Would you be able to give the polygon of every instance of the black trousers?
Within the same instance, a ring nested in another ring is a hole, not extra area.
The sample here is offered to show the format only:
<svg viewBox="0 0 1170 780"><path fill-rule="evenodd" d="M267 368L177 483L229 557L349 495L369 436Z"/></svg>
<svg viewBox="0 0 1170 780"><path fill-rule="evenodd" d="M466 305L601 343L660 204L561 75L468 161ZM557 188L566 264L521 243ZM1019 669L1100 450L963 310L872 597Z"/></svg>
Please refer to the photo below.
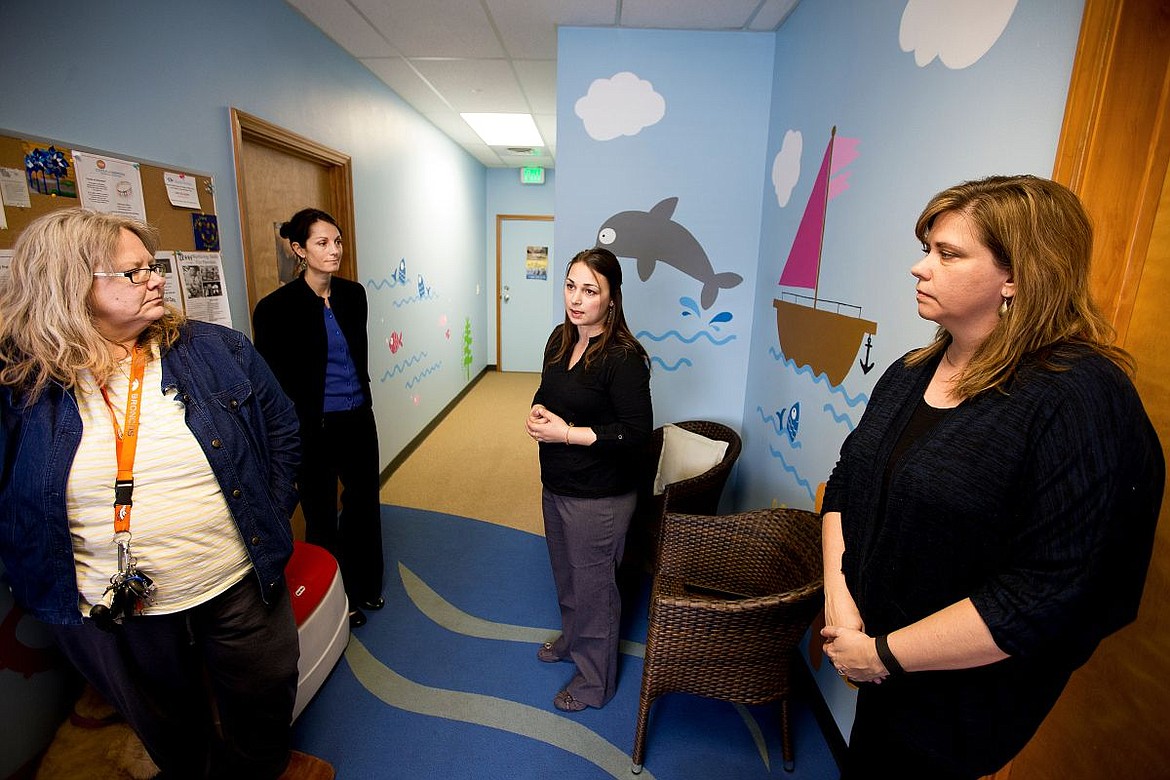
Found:
<svg viewBox="0 0 1170 780"><path fill-rule="evenodd" d="M893 776L939 780L976 780L981 775L956 768L945 756L940 756L915 744L912 734L908 734L902 721L884 708L881 703L881 691L862 685L859 691L856 713L841 775L842 780L863 780Z"/></svg>
<svg viewBox="0 0 1170 780"><path fill-rule="evenodd" d="M270 606L263 604L255 577L250 575L218 597L191 609L167 615L128 617L113 633L100 630L87 618L82 625L50 625L60 648L81 673L133 727L164 778L277 778L289 761L292 713L297 689L299 641L287 589L278 588L279 601Z"/></svg>
<svg viewBox="0 0 1170 780"><path fill-rule="evenodd" d="M319 428L302 428L302 464L298 479L302 509L306 522L306 541L324 547L338 560L346 590L352 601L376 599L382 593L383 557L379 487L378 439L372 408L326 413ZM339 479L341 484L341 509L339 514L337 488Z"/></svg>

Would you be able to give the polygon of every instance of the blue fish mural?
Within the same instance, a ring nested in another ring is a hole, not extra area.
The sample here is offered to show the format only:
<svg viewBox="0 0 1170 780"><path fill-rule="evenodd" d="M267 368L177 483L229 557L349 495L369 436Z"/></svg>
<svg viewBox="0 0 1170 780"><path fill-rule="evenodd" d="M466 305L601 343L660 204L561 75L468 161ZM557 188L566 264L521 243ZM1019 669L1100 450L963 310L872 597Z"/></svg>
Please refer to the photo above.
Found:
<svg viewBox="0 0 1170 780"><path fill-rule="evenodd" d="M658 262L666 263L703 284L700 299L702 309L709 309L714 303L720 289L730 289L744 281L740 275L732 272L716 273L702 246L686 228L671 219L678 202L676 196L661 201L648 212L632 210L617 213L607 219L598 232L597 246L608 249L618 256L636 259L639 277L643 281L648 281Z"/></svg>
<svg viewBox="0 0 1170 780"><path fill-rule="evenodd" d="M788 411L787 417L785 421L785 426L790 442L794 443L798 432L800 415L800 406L798 402L792 405Z"/></svg>

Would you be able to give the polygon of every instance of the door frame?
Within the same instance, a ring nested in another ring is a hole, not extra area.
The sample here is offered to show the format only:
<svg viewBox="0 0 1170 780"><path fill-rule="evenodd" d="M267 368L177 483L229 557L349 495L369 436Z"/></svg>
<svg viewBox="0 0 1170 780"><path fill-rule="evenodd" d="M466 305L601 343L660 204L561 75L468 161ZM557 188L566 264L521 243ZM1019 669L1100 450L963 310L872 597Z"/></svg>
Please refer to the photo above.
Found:
<svg viewBox="0 0 1170 780"><path fill-rule="evenodd" d="M496 357L497 370L501 370L502 362L502 232L503 222L507 220L518 221L554 221L554 215L497 214L495 235L496 251ZM550 266L553 261L550 257ZM553 269L549 269L550 275Z"/></svg>
<svg viewBox="0 0 1170 780"><path fill-rule="evenodd" d="M243 161L243 144L249 142L264 145L283 153L299 157L325 167L329 181L331 202L330 210L346 239L346 248L338 272L342 278L356 279L356 240L351 158L347 155L253 115L231 106L230 111L236 179L237 201L239 210L245 281L248 295L249 311L253 311L261 296L252 277L253 262L249 259L250 245L249 225L244 185L246 174Z"/></svg>

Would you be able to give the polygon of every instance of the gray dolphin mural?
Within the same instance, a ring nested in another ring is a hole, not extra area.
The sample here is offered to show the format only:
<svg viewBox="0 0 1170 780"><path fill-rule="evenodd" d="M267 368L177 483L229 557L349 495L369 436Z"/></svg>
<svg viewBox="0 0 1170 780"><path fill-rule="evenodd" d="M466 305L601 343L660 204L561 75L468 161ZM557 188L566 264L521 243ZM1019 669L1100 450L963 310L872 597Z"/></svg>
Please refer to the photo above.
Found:
<svg viewBox="0 0 1170 780"><path fill-rule="evenodd" d="M715 272L702 246L686 228L671 219L678 201L676 196L661 201L648 212L631 210L617 213L606 220L598 232L597 246L607 248L617 256L637 259L638 275L643 282L649 279L659 261L674 267L703 284L700 305L706 310L713 305L720 289L730 289L742 283L742 276L732 272Z"/></svg>

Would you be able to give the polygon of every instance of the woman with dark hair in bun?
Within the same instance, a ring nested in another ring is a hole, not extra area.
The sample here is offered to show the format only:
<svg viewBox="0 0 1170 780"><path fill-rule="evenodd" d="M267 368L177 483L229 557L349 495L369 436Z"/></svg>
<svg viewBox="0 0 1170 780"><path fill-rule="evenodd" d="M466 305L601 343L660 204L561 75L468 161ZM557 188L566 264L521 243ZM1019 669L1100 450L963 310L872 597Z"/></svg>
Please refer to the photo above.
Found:
<svg viewBox="0 0 1170 780"><path fill-rule="evenodd" d="M363 610L381 610L383 563L380 516L378 444L368 370L367 302L363 285L336 276L343 252L342 235L334 218L324 211L306 207L281 226L280 235L287 239L300 264L300 275L263 298L255 308L253 319L254 343L295 405L302 439L302 462L298 477L301 504L306 524L306 541L325 547L338 559L349 600L351 627L359 627L367 621ZM340 514L337 508L337 480L342 484Z"/></svg>

